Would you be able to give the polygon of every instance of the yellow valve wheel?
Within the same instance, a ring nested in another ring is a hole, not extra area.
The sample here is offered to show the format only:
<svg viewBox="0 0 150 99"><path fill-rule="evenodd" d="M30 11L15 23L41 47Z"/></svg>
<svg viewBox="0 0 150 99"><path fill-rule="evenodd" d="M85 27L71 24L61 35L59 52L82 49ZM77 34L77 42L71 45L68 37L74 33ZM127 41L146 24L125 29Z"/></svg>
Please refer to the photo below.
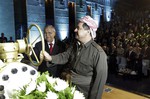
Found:
<svg viewBox="0 0 150 99"><path fill-rule="evenodd" d="M33 44L39 39L37 38L41 38L42 44L41 48L42 46L42 52L46 51L45 50L45 44L43 34L41 30L38 25L34 24L31 24L28 29L26 39L25 37L25 41L27 45L26 53L29 58L29 59L33 65L38 66L42 63L43 59L38 59L38 58L33 48ZM30 37L29 38L30 31L32 27L36 27L38 30L40 35L32 42L31 43L29 39ZM30 54L30 52L32 52L35 58L35 60L33 60Z"/></svg>

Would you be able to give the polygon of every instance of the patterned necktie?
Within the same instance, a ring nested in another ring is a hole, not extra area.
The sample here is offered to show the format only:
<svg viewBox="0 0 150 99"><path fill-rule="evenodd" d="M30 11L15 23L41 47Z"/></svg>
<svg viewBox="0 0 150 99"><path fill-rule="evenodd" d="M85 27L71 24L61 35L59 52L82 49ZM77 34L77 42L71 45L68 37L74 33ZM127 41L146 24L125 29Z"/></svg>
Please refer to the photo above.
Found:
<svg viewBox="0 0 150 99"><path fill-rule="evenodd" d="M48 44L50 45L50 55L52 52L53 48L53 44L52 43Z"/></svg>

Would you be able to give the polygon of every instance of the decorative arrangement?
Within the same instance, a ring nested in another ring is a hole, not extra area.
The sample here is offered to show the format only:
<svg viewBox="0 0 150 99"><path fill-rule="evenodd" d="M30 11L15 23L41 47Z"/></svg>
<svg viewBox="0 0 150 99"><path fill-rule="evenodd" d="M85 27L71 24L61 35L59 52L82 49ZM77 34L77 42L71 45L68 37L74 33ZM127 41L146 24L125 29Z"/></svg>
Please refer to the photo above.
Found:
<svg viewBox="0 0 150 99"><path fill-rule="evenodd" d="M32 80L31 78L31 81L27 84L18 90L13 90L13 93L10 97L9 95L10 99L85 99L84 95L75 89L75 86L69 85L69 83L61 79L57 78L50 77L48 72L44 72L46 73L39 74L37 78L38 79Z"/></svg>

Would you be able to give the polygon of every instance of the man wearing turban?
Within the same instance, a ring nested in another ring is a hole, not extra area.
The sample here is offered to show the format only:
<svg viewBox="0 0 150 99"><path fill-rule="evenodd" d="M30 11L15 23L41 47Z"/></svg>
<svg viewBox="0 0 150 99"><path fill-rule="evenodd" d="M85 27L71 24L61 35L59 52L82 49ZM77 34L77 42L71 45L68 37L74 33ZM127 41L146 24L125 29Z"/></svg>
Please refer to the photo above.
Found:
<svg viewBox="0 0 150 99"><path fill-rule="evenodd" d="M85 16L79 20L77 27L74 31L76 36L75 37L77 40L78 41L74 44L69 48L68 48L66 52L52 56L45 52L43 54L42 52L40 57L45 59L47 61L51 61L52 63L59 64L64 64L68 62L69 61L71 65L71 82L76 85L76 87L79 91L83 93L86 99L101 99L102 97L103 89L106 82L107 76L107 56L104 51L94 40L94 39L96 36L96 31L98 27L94 19L89 16Z"/></svg>

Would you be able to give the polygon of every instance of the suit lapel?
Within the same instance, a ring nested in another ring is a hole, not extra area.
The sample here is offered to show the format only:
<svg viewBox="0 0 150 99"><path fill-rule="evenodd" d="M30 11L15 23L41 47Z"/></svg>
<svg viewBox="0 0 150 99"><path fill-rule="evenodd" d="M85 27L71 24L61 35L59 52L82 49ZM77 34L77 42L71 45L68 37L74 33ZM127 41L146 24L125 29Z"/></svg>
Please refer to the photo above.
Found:
<svg viewBox="0 0 150 99"><path fill-rule="evenodd" d="M59 49L58 44L57 46L57 41L56 41L53 47L52 54L51 55L57 54ZM49 46L47 42L45 40L45 51L49 53L50 54Z"/></svg>
<svg viewBox="0 0 150 99"><path fill-rule="evenodd" d="M58 50L58 46L57 43L55 43L53 49L52 54L57 54Z"/></svg>
<svg viewBox="0 0 150 99"><path fill-rule="evenodd" d="M49 47L47 42L45 42L45 51L49 53L50 55L50 52Z"/></svg>

